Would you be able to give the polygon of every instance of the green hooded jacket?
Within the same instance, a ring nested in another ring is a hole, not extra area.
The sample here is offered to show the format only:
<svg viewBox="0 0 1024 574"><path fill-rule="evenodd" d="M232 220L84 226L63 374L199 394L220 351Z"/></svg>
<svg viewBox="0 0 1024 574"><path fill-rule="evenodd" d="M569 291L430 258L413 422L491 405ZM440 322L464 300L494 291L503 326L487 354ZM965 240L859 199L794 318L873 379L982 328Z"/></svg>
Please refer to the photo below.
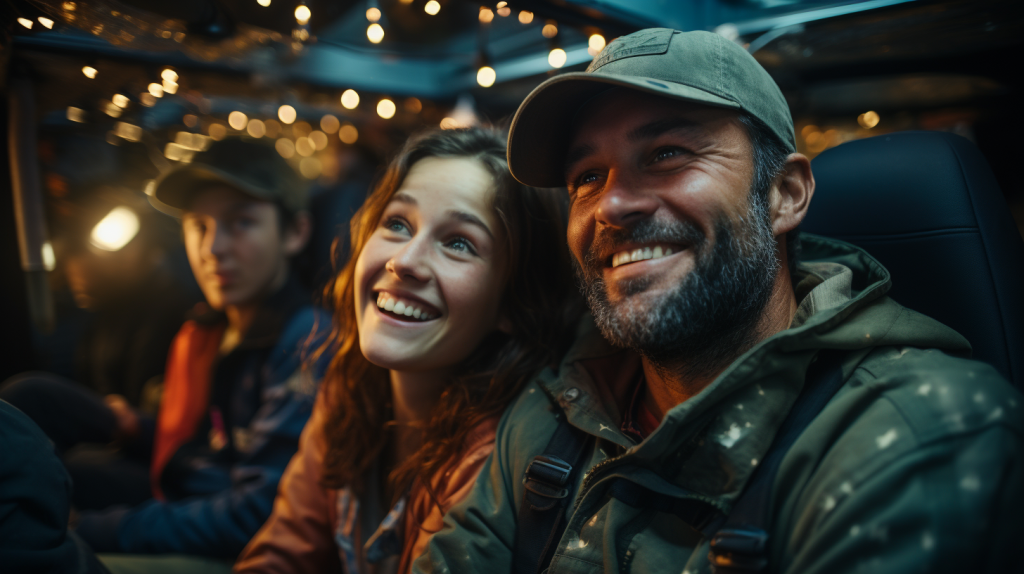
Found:
<svg viewBox="0 0 1024 574"><path fill-rule="evenodd" d="M796 291L799 307L791 327L759 343L735 361L702 392L670 410L655 431L638 445L620 430L623 409L641 366L635 353L609 346L589 321L581 327L577 341L558 369L543 372L506 412L498 427L496 447L469 496L452 510L413 570L418 573L510 573L518 512L522 503L524 471L534 456L542 453L557 426L556 413L564 410L569 423L596 437L575 485L575 502L568 507L568 521L548 573L611 572L693 574L710 572L709 541L670 512L631 507L608 495L609 480L619 476L659 493L680 497L698 497L728 512L799 394L809 365L820 349L846 350L842 371L845 384L785 455L774 484L771 506L769 571L789 573L1024 572L1024 479L1024 399L991 366L968 359L970 344L956 332L887 298L890 274L865 252L842 242L805 235Z"/></svg>

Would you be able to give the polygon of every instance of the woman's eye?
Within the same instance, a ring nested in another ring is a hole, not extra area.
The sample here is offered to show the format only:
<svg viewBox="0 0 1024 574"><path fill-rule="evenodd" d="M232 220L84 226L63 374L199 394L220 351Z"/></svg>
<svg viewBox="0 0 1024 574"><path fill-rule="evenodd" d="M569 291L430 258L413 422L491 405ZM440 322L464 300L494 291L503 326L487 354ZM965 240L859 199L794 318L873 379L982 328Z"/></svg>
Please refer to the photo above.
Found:
<svg viewBox="0 0 1024 574"><path fill-rule="evenodd" d="M475 254L472 244L466 239L459 236L448 241L445 246L455 251Z"/></svg>
<svg viewBox="0 0 1024 574"><path fill-rule="evenodd" d="M407 230L406 224L402 221L398 219L393 218L388 220L384 223L383 227L388 230L397 233L401 233Z"/></svg>

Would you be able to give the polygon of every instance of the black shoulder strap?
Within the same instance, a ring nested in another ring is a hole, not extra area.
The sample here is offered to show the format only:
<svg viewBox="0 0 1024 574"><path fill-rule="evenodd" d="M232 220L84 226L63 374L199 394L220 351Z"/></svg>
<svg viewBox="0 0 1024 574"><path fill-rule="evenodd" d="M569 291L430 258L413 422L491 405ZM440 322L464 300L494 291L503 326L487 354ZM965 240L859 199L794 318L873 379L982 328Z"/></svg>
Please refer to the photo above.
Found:
<svg viewBox="0 0 1024 574"><path fill-rule="evenodd" d="M743 492L733 507L725 523L712 538L709 557L714 574L746 574L762 572L768 564L768 529L770 525L771 496L776 475L783 459L795 441L844 384L841 367L846 353L838 350L822 350L809 368L803 389L777 433L768 451L747 483Z"/></svg>
<svg viewBox="0 0 1024 574"><path fill-rule="evenodd" d="M589 435L568 423L564 413L558 413L558 426L542 455L534 457L526 470L523 482L525 488L523 501L519 511L513 558L512 574L537 574L543 571L551 561L556 546L565 528L565 508L573 500L570 496L575 476L582 461Z"/></svg>

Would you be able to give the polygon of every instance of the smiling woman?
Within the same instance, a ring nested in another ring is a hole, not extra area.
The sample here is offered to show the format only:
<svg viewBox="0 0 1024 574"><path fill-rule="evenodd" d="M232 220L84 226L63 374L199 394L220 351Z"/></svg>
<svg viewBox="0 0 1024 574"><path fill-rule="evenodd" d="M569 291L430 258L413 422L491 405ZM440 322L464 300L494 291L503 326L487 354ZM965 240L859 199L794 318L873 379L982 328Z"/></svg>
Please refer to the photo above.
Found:
<svg viewBox="0 0 1024 574"><path fill-rule="evenodd" d="M434 532L440 530L442 514L464 496L494 445L494 428L505 407L542 368L557 361L578 311L564 239L565 195L524 187L512 178L505 162L505 140L500 133L482 129L433 131L408 142L352 221L352 257L326 292L335 312L333 339L320 352L335 352L313 419L304 434L301 450L285 475L273 515L236 564L235 572L326 571L364 572L384 561L398 561L399 572L407 572Z"/></svg>

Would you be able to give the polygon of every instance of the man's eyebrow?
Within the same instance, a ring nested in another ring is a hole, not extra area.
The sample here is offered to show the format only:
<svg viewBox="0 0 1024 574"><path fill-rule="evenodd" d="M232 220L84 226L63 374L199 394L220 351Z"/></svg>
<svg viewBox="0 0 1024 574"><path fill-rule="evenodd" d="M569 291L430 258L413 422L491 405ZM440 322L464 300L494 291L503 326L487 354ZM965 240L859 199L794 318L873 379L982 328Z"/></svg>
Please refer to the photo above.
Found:
<svg viewBox="0 0 1024 574"><path fill-rule="evenodd" d="M705 129L700 123L692 120L680 117L656 120L638 127L634 129L627 134L627 138L632 142L653 139L666 133L682 130L687 131L704 133Z"/></svg>
<svg viewBox="0 0 1024 574"><path fill-rule="evenodd" d="M493 241L494 237L492 232L486 224L486 223L476 216L467 212L456 210L450 210L446 212L448 216L460 221L477 226L484 230Z"/></svg>

